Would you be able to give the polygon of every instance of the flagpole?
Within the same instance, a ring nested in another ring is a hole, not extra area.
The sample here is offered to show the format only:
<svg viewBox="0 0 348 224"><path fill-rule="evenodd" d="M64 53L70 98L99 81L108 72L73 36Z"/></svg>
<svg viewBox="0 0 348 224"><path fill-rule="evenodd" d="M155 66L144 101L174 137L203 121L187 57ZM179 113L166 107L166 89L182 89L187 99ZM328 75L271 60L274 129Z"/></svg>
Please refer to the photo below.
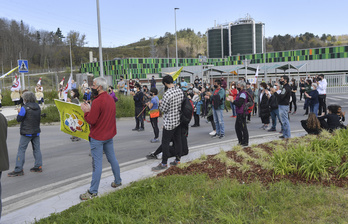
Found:
<svg viewBox="0 0 348 224"><path fill-rule="evenodd" d="M71 72L70 76L74 75L73 74L72 69L72 56L71 43L71 39L70 41L70 62Z"/></svg>

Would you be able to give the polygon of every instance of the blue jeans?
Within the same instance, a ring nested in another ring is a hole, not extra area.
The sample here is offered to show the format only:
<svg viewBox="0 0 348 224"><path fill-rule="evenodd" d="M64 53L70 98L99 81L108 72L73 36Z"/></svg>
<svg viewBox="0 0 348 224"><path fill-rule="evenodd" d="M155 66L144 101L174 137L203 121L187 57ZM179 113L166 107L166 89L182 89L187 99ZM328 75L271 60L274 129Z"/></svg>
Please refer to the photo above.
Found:
<svg viewBox="0 0 348 224"><path fill-rule="evenodd" d="M274 109L276 110L272 110L270 113L272 121L272 127L270 128L275 129L276 129L277 121L277 116L279 119L279 109Z"/></svg>
<svg viewBox="0 0 348 224"><path fill-rule="evenodd" d="M319 104L320 103L316 103L318 104L310 105L310 112L315 113L316 116L318 116Z"/></svg>
<svg viewBox="0 0 348 224"><path fill-rule="evenodd" d="M291 137L290 128L289 117L288 111L289 113L289 105L279 105L279 113L280 117L283 127L283 134L284 138L289 138Z"/></svg>
<svg viewBox="0 0 348 224"><path fill-rule="evenodd" d="M100 182L102 172L102 168L103 152L104 151L108 161L111 165L113 174L115 179L113 180L117 184L121 184L120 169L119 164L117 160L115 155L113 143L113 139L112 138L108 140L102 141L97 140L92 138L90 138L90 143L93 169L92 176L91 186L89 191L92 193L98 193L98 190Z"/></svg>
<svg viewBox="0 0 348 224"><path fill-rule="evenodd" d="M213 114L214 122L216 126L216 131L217 135L224 135L224 127L223 114L223 110L217 109L216 111L213 107Z"/></svg>
<svg viewBox="0 0 348 224"><path fill-rule="evenodd" d="M232 111L232 115L235 116L236 116L236 110L235 106L231 101L230 104Z"/></svg>
<svg viewBox="0 0 348 224"><path fill-rule="evenodd" d="M34 167L37 168L41 166L42 166L42 155L40 149L40 136L28 136L22 135L21 134L20 139L16 161L15 172L21 172L19 171L23 170L23 166L25 162L25 153L29 143L30 142L32 143L33 153L33 154L35 161Z"/></svg>

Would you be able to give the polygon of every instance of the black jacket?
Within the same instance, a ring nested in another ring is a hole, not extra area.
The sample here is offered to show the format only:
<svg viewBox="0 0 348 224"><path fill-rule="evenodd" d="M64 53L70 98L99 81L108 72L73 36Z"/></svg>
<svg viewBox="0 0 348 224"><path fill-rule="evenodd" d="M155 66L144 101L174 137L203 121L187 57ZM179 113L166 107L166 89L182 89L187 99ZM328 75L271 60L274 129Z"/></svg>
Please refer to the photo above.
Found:
<svg viewBox="0 0 348 224"><path fill-rule="evenodd" d="M24 107L26 112L24 117L18 115L17 118L17 122L21 122L20 127L20 134L23 135L30 135L37 134L41 132L40 126L41 112L40 106L36 103L28 103L23 106Z"/></svg>
<svg viewBox="0 0 348 224"><path fill-rule="evenodd" d="M8 126L7 121L3 114L1 112L0 115L0 172L4 171L9 169L9 161L7 145L6 141L7 139L7 128Z"/></svg>
<svg viewBox="0 0 348 224"><path fill-rule="evenodd" d="M270 96L272 97L270 97L268 102L270 110L271 111L278 109L278 94L276 92L272 95Z"/></svg>
<svg viewBox="0 0 348 224"><path fill-rule="evenodd" d="M262 96L261 100L260 98L260 104L259 102L260 108L260 117L265 117L270 116L269 104L269 100L267 96L268 95L264 93ZM260 95L261 97L261 92Z"/></svg>
<svg viewBox="0 0 348 224"><path fill-rule="evenodd" d="M285 84L283 87L283 88L280 94L279 95L279 105L289 105L290 101L291 91L291 86L290 88L289 84Z"/></svg>

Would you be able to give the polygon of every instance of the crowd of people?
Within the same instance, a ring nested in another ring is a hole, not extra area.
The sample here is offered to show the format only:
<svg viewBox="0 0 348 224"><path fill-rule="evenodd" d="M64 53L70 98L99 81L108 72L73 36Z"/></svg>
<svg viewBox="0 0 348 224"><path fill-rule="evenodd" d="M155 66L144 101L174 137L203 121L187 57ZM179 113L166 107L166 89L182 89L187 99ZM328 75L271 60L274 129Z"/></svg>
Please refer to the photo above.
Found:
<svg viewBox="0 0 348 224"><path fill-rule="evenodd" d="M240 146L249 146L249 134L247 125L253 115L260 117L261 129L271 132L277 132L277 120L280 127L281 138L286 139L291 138L290 115L296 114L297 110L296 91L300 91L300 100L305 99L304 110L308 118L301 121L301 125L308 134L318 134L323 130L333 131L339 128L344 128L345 114L340 105L330 105L326 108L326 94L327 82L323 75L301 79L298 87L295 79L289 80L288 75L281 76L278 80L267 83L263 81L259 84L246 82L245 78L241 78L236 82L231 82L228 89L225 78L214 79L212 86L209 82L205 83L197 77L193 83L187 83L184 78L174 83L173 76L167 75L162 78L164 93L161 100L158 96L159 91L156 87L156 82L153 76L150 90L146 84L142 86L139 80L130 80L128 84L122 78L116 87L121 94L129 94L133 97L135 108L135 127L132 131L144 131L147 111L154 135L150 143L160 143L156 151L146 156L147 159L157 159L159 154L162 153L162 162L151 169L155 171L167 169L169 157L175 157L169 165L174 166L180 164L181 157L188 154L188 142L189 125L192 115L194 122L191 128L200 128L202 118L211 123L211 138L224 139L225 135L224 110L227 110L226 101L228 101L232 112L230 117L235 118L235 130ZM93 168L91 185L87 192L80 195L80 200L87 200L97 196L102 169L103 152L111 165L115 180L110 185L115 188L122 185L119 165L115 155L113 144L113 138L116 134L115 104L118 100L113 87L108 85L105 79L100 77L93 80L93 84L90 89L85 79L81 87L84 102L80 104L80 93L73 84L70 93L71 97L66 101L80 105L86 121L90 126L90 143ZM41 109L39 105L43 103L43 89L39 82L34 92L26 91L22 94L22 102L17 108L18 112L17 121L21 123L20 128L20 137L15 169L7 175L11 177L24 175L23 169L25 153L30 141L32 144L35 161L34 165L29 171L42 173L42 157L40 149L40 125ZM162 138L159 139L160 130L158 126L158 119L161 115L163 119ZM6 159L0 166L0 177L2 171L8 169L8 163ZM1 134L1 143L6 142L6 131ZM8 127L0 116L1 128ZM71 141L79 141L80 139L72 136Z"/></svg>

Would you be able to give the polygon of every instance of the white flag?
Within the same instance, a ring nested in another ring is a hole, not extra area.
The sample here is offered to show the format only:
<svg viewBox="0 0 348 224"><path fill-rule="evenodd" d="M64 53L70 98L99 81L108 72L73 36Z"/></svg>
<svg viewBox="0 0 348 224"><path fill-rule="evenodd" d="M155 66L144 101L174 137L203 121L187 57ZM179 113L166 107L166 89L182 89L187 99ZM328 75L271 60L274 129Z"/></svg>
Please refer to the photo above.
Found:
<svg viewBox="0 0 348 224"><path fill-rule="evenodd" d="M63 88L64 101L66 102L67 100L68 92L71 88L72 74L69 78L69 79L64 89Z"/></svg>
<svg viewBox="0 0 348 224"><path fill-rule="evenodd" d="M259 70L259 65L258 65L256 70L255 77L255 83L256 85L257 81Z"/></svg>
<svg viewBox="0 0 348 224"><path fill-rule="evenodd" d="M14 81L13 82L12 88L11 86L11 91L20 90L21 88L20 78L19 77L18 79L16 74Z"/></svg>

